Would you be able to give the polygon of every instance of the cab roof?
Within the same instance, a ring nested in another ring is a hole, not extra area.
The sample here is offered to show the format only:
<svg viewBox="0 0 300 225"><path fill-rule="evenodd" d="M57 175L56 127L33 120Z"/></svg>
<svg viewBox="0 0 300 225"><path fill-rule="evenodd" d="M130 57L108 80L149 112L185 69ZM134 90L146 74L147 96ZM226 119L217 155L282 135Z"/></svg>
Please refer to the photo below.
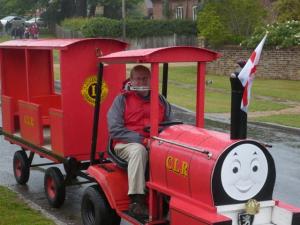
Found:
<svg viewBox="0 0 300 225"><path fill-rule="evenodd" d="M1 43L0 44L0 48L23 49L67 49L68 47L77 43L82 42L93 40L98 40L109 41L118 42L126 47L127 43L115 39L103 38L88 38L83 39L32 39L12 40Z"/></svg>
<svg viewBox="0 0 300 225"><path fill-rule="evenodd" d="M99 57L99 61L105 63L143 63L162 62L166 63L177 62L209 62L215 60L221 56L219 53L207 49L195 47L181 46L175 46L177 47L172 47L152 48L146 49L130 50L112 53L101 57Z"/></svg>

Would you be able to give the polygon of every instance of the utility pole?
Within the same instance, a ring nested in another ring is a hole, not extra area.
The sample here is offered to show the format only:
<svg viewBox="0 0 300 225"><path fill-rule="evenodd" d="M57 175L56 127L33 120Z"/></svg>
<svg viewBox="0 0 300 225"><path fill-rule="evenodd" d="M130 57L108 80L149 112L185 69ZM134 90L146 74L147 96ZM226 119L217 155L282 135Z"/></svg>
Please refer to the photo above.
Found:
<svg viewBox="0 0 300 225"><path fill-rule="evenodd" d="M126 7L125 0L122 0L122 23L123 21L122 26L122 32L123 40L127 39L126 38L126 20L125 22L126 18Z"/></svg>

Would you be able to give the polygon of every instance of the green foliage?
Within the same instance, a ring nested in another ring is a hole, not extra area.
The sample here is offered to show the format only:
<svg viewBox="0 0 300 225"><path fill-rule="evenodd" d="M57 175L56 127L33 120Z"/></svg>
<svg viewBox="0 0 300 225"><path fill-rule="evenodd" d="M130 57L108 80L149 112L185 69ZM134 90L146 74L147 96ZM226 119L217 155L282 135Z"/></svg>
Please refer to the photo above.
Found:
<svg viewBox="0 0 300 225"><path fill-rule="evenodd" d="M283 22L291 20L296 20L300 21L300 1L298 0L277 0L274 4L274 8L277 13L278 17L278 22Z"/></svg>
<svg viewBox="0 0 300 225"><path fill-rule="evenodd" d="M10 40L11 38L11 37L7 35L4 35L0 36L0 43L6 41Z"/></svg>
<svg viewBox="0 0 300 225"><path fill-rule="evenodd" d="M33 7L35 2L34 0L0 0L0 14L7 15L13 14L22 15Z"/></svg>
<svg viewBox="0 0 300 225"><path fill-rule="evenodd" d="M99 3L103 6L104 6L104 17L110 18L113 19L121 19L122 17L122 0L98 0ZM140 2L143 2L143 0L126 0L125 3L126 9L126 13L127 17L128 17L134 13L137 7Z"/></svg>
<svg viewBox="0 0 300 225"><path fill-rule="evenodd" d="M126 31L127 37L132 38L138 38L152 36L162 36L171 35L175 33L179 34L188 35L196 35L196 23L192 21L178 20L165 20L161 21L157 20L135 20L126 20ZM95 37L99 36L106 37L118 37L122 36L122 21L102 17L86 19L88 18L77 18L67 19L62 22L62 26L69 29L76 31L81 31L85 37Z"/></svg>
<svg viewBox="0 0 300 225"><path fill-rule="evenodd" d="M208 43L213 47L224 44L236 44L247 37L254 31L255 27L261 24L265 15L265 11L260 4L261 4L259 0L213 0L207 2L199 13L198 18L198 31L201 36L205 37Z"/></svg>
<svg viewBox="0 0 300 225"><path fill-rule="evenodd" d="M200 13L197 19L197 28L201 37L202 35L207 40L209 44L215 47L219 46L220 45L225 44L229 37L229 33L226 29L224 24L221 18L218 14L216 8L212 5L207 5L204 10Z"/></svg>
<svg viewBox="0 0 300 225"><path fill-rule="evenodd" d="M43 18L50 24L55 24L61 21L63 17L60 8L60 1L58 0L54 0L49 4L45 2L42 4L45 4L46 11L42 14L42 18Z"/></svg>
<svg viewBox="0 0 300 225"><path fill-rule="evenodd" d="M252 48L256 46L265 34L267 31L268 33L268 37L265 44L267 46L276 47L277 49L281 48L285 48L295 46L300 46L300 22L298 21L287 21L285 22L279 23L275 23L271 25L267 25L264 27L258 27L250 38L242 42L242 45L248 47Z"/></svg>
<svg viewBox="0 0 300 225"><path fill-rule="evenodd" d="M81 31L84 26L88 25L88 22L91 20L87 18L70 18L68 19L64 19L66 20L62 21L61 25L65 28L75 31Z"/></svg>
<svg viewBox="0 0 300 225"><path fill-rule="evenodd" d="M163 6L163 12L164 18L165 18L169 19L171 16L170 8L169 4L169 0L163 0L163 4L162 2Z"/></svg>
<svg viewBox="0 0 300 225"><path fill-rule="evenodd" d="M98 17L100 18L95 18L89 19L87 23L85 23L81 30L84 36L87 37L99 37L97 36L106 37L121 37L122 35L122 26L121 21L112 19L110 19L103 17Z"/></svg>
<svg viewBox="0 0 300 225"><path fill-rule="evenodd" d="M138 38L152 36L163 36L172 35L175 33L185 35L196 35L196 23L192 21L182 20L130 20L126 21L127 36L130 38Z"/></svg>

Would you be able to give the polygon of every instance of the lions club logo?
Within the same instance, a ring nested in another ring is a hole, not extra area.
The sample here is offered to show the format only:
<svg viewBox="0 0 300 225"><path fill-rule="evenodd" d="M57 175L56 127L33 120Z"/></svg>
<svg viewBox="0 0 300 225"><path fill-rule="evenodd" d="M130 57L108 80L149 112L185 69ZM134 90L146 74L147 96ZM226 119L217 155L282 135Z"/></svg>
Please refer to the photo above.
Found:
<svg viewBox="0 0 300 225"><path fill-rule="evenodd" d="M81 92L82 95L85 100L86 101L90 104L94 106L95 105L96 91L97 81L97 77L95 76L91 76L87 78L86 78L82 87ZM107 85L103 80L102 84L101 101L102 102L106 98L108 93L108 89Z"/></svg>

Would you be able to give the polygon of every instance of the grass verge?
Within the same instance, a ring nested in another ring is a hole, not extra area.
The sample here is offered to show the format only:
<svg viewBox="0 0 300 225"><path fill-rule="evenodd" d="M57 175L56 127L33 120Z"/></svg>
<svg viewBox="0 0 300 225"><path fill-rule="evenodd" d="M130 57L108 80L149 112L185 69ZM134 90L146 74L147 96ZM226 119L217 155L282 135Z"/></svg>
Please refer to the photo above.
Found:
<svg viewBox="0 0 300 225"><path fill-rule="evenodd" d="M287 114L283 115L277 115L267 116L255 118L251 118L251 120L258 122L266 122L279 124L287 126L296 127L300 128L300 115L290 114Z"/></svg>
<svg viewBox="0 0 300 225"><path fill-rule="evenodd" d="M6 41L10 40L10 36L6 35L2 35L4 36L0 36L0 43Z"/></svg>
<svg viewBox="0 0 300 225"><path fill-rule="evenodd" d="M0 225L55 225L55 223L47 218L46 218L39 212L32 209L25 204L22 200L18 198L17 194L11 191L7 188L0 185Z"/></svg>
<svg viewBox="0 0 300 225"><path fill-rule="evenodd" d="M300 127L300 116L293 114L283 113L279 115L275 115L271 116L272 112L293 108L296 105L300 105L300 94L299 89L300 85L300 81L284 80L268 80L256 78L253 84L251 100L249 108L249 113L254 112L270 112L270 116L263 115L253 119L255 121L276 123L288 126ZM174 66L169 68L168 98L170 102L194 111L195 110L196 86L196 65L192 66ZM206 88L205 105L205 113L230 113L231 91L229 77L214 75L207 75L205 79L210 81Z"/></svg>

